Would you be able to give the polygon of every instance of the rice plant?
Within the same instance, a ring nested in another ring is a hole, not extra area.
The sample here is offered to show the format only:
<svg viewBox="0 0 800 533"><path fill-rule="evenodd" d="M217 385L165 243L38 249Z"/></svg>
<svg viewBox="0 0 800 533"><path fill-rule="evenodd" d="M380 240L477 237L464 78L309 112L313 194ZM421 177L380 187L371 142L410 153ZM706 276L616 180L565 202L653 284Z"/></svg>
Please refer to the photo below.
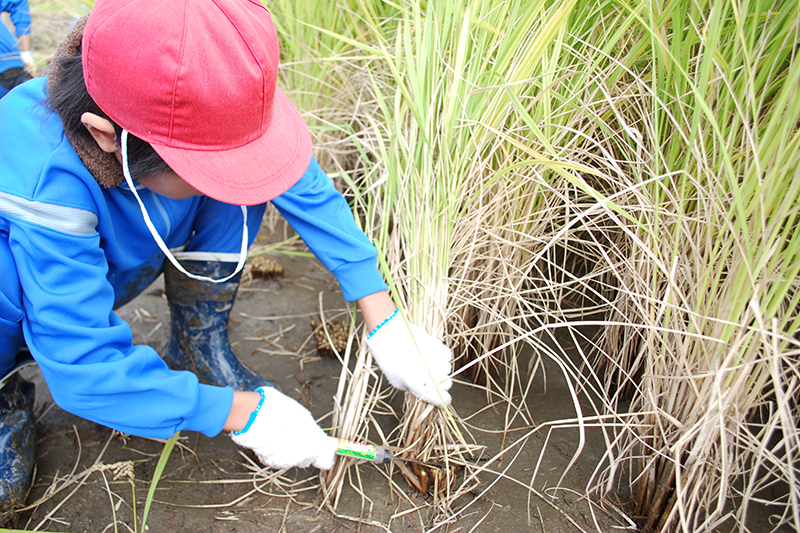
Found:
<svg viewBox="0 0 800 533"><path fill-rule="evenodd" d="M353 173L339 167L359 221L386 257L384 271L404 315L446 339L456 352L459 374L484 387L489 400L506 406L508 426L536 424L524 403L539 356L555 359L571 383L578 425L583 425L577 394L588 394L606 438L607 454L587 489L600 497L618 492L620 481L632 487L630 514L644 530L712 531L726 523L746 528L749 506L762 503L778 510L776 524L800 524L796 476L798 312L797 252L798 142L798 6L790 2L471 2L464 6L449 2L408 0L381 10L365 2L347 11L347 30L332 29L310 17L305 26L347 52L328 59L325 83L344 92L331 98L344 106L324 120L351 146ZM414 457L431 458L455 447L463 453L440 458L469 468L468 440L454 413L449 417L407 398L400 430L386 436L370 422L370 409L388 406L367 352L361 348L354 372L344 365L335 423L344 436L375 434ZM430 473L404 472L409 483L423 491L430 487ZM460 489L439 483L446 512ZM558 336L574 339L578 356L566 355ZM520 346L527 344L536 354L525 369ZM346 464L328 478L334 495ZM775 488L780 496L770 499L765 490Z"/></svg>
<svg viewBox="0 0 800 533"><path fill-rule="evenodd" d="M533 416L523 414L528 385L516 356L516 343L542 344L540 338L529 334L531 325L547 323L549 306L571 290L541 281L552 277L550 266L563 274L568 270L551 259L559 245L571 246L561 230L565 213L562 202L575 189L573 173L592 169L564 158L564 150L549 141L556 136L569 136L576 126L569 111L577 107L574 96L551 90L558 75L570 79L569 90L583 87L596 73L572 70L554 74L552 43L569 55L572 51L562 46L573 3L550 5L544 2L477 2L464 9L446 2L408 3L395 18L376 22L364 15L354 16L354 24L367 24L364 42L339 35L340 39L364 54L339 58L340 68L351 68L347 79L366 83L350 101L358 104L349 140L362 150L363 171L348 183L354 192L356 213L387 259L385 269L395 297L409 319L446 338L456 350L461 373L484 385L488 396L498 394L508 404L510 424L517 418L530 426ZM408 398L399 432L399 448L411 458L433 459L456 444L468 448L454 419ZM335 425L344 437L366 436L369 407L365 407L364 395L379 401L366 383L375 378L364 351L354 374L344 369L341 386L350 388L338 404ZM430 488L447 494L449 483L436 487L435 475L420 469L403 469L409 483L424 493ZM588 28L605 15L598 9L595 17L578 21ZM330 475L329 480L342 480L341 470ZM587 282L571 278L565 285ZM452 460L466 466L464 456ZM316 28L327 36L335 32Z"/></svg>
<svg viewBox="0 0 800 533"><path fill-rule="evenodd" d="M421 5L410 1L396 18L370 27L365 43L341 37L368 56L349 77L370 83L359 92L358 124L350 138L367 155L359 181L352 180L356 213L387 259L385 269L395 297L409 319L448 339L460 356L456 363L477 382L485 383L487 395L500 394L509 404L513 422L519 408L511 403L514 388L528 390L514 352L515 340L539 345L539 338L527 334L528 321L538 318L544 302L560 291L549 286L532 290L529 285L534 265L556 247L543 236L559 225L553 219L562 216L559 193L548 192L568 184L572 171L586 167L554 160L558 150L535 139L547 139L537 122L552 118L534 105L543 100L550 105L552 74L549 70L551 41L562 39L573 3L551 6L541 2L477 2L464 9L443 1ZM453 419L409 399L399 433L400 449L410 457L431 459L456 445L468 447ZM403 470L410 483L425 493L435 476L421 469ZM529 147L535 143L551 153L544 156ZM367 421L362 401L352 407ZM354 389L357 378L343 375ZM464 456L452 459L460 464L469 462ZM586 82L586 77L575 80L577 86ZM438 487L446 494L449 483ZM355 58L345 59L352 67ZM522 416L528 425L532 417Z"/></svg>
<svg viewBox="0 0 800 533"><path fill-rule="evenodd" d="M633 410L615 462L627 463L636 495L636 513L645 532L678 528L684 531L711 531L728 521L738 528L746 528L749 506L759 502L774 508L776 526L800 523L796 458L798 451L797 411L798 297L798 137L800 68L796 59L800 13L794 2L695 2L691 4L650 2L640 24L650 39L649 69L637 77L642 100L650 104L627 112L643 136L643 152L632 178L648 185L637 195L637 224L626 224L624 244L630 251L628 259L617 264L616 292L612 312L619 324L606 328L605 357L626 376L637 376L629 397ZM776 488L780 498L770 501L766 488Z"/></svg>

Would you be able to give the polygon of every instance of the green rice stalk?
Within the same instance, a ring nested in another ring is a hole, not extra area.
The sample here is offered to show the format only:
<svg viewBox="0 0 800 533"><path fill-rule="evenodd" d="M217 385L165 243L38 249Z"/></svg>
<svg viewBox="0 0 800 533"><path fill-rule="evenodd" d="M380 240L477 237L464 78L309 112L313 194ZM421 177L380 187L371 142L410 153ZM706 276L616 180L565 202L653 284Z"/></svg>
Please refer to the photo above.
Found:
<svg viewBox="0 0 800 533"><path fill-rule="evenodd" d="M144 533L147 528L146 524L150 509L158 483L162 475L167 462L174 446L180 436L180 432L178 432L166 441L153 474L153 478L150 485L146 499L141 524L141 532Z"/></svg>
<svg viewBox="0 0 800 533"><path fill-rule="evenodd" d="M626 463L633 454L642 457L636 467L637 507L645 531L679 528L685 531L711 531L725 521L745 525L751 503L764 498L758 492L777 483L786 483L786 496L769 503L781 510L776 523L800 525L800 497L797 480L797 375L793 361L798 349L798 257L797 214L800 104L795 94L800 83L800 66L795 59L798 36L798 6L790 2L711 2L652 4L642 22L652 42L651 75L640 78L642 97L652 101L643 129L650 157L643 161L638 180L658 179L646 187L639 225L631 227L631 259L623 263L615 312L626 317L627 332L608 330L606 357L615 359L621 342L634 366L619 364L629 375L641 375L630 401L645 413L632 429L619 460Z"/></svg>

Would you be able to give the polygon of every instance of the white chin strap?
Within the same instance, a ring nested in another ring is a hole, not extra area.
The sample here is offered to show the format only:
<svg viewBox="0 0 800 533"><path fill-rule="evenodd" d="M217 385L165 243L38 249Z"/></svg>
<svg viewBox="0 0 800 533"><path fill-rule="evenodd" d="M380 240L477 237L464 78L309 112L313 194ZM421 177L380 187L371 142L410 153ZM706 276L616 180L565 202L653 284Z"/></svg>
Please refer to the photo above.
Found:
<svg viewBox="0 0 800 533"><path fill-rule="evenodd" d="M193 279L218 283L224 282L230 279L242 270L247 257L248 232L247 221L247 211L246 206L241 206L243 217L243 227L241 248L238 262L235 271L228 276L221 279L215 279L190 273L185 269L181 265L170 251L156 230L137 191L129 172L127 157L127 142L128 132L123 129L121 137L121 147L123 172L125 180L138 202L145 222L154 239L159 247L173 265L180 271L187 276Z"/></svg>

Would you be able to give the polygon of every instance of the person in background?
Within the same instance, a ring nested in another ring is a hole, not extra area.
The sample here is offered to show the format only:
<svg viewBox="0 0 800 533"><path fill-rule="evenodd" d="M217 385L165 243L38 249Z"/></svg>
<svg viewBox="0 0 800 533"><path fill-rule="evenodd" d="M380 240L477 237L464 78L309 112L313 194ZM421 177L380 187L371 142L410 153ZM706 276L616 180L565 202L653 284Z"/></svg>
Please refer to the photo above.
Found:
<svg viewBox="0 0 800 533"><path fill-rule="evenodd" d="M0 99L14 87L30 79L35 70L31 49L31 19L27 0L0 0L0 13L8 13L15 29L16 37L5 24L0 23Z"/></svg>
<svg viewBox="0 0 800 533"><path fill-rule="evenodd" d="M256 0L98 0L89 16L79 21L56 53L47 76L24 83L0 101L0 337L0 510L8 515L27 493L34 459L33 386L16 371L33 357L56 403L66 411L128 434L168 439L178 431L193 430L211 437L228 430L235 443L252 450L267 467L332 467L337 442L319 427L308 410L241 363L228 342L227 326L248 249L260 226L267 202L271 201L338 281L346 301L357 301L370 334L366 342L389 383L441 408L450 403L451 351L439 340L404 320L396 309L377 266L377 251L356 224L349 206L313 157L310 133L290 99L276 86L279 54L277 34L268 10ZM171 336L164 353L133 343L130 326L113 311L145 290L163 271L171 316Z"/></svg>

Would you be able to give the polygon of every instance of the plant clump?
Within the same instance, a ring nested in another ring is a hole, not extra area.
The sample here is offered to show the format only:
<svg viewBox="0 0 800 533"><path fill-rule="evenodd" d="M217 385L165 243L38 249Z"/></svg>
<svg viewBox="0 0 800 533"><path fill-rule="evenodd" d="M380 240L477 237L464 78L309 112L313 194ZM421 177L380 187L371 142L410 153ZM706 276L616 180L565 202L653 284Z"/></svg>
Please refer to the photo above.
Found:
<svg viewBox="0 0 800 533"><path fill-rule="evenodd" d="M276 261L269 258L264 254L260 254L249 258L248 261L251 267L251 272L252 276L264 279L275 279L283 276L284 270L281 264Z"/></svg>
<svg viewBox="0 0 800 533"><path fill-rule="evenodd" d="M341 354L346 350L349 335L347 327L343 323L336 319L324 320L318 323L313 317L310 321L315 340L318 353L326 357L337 357L337 354Z"/></svg>

